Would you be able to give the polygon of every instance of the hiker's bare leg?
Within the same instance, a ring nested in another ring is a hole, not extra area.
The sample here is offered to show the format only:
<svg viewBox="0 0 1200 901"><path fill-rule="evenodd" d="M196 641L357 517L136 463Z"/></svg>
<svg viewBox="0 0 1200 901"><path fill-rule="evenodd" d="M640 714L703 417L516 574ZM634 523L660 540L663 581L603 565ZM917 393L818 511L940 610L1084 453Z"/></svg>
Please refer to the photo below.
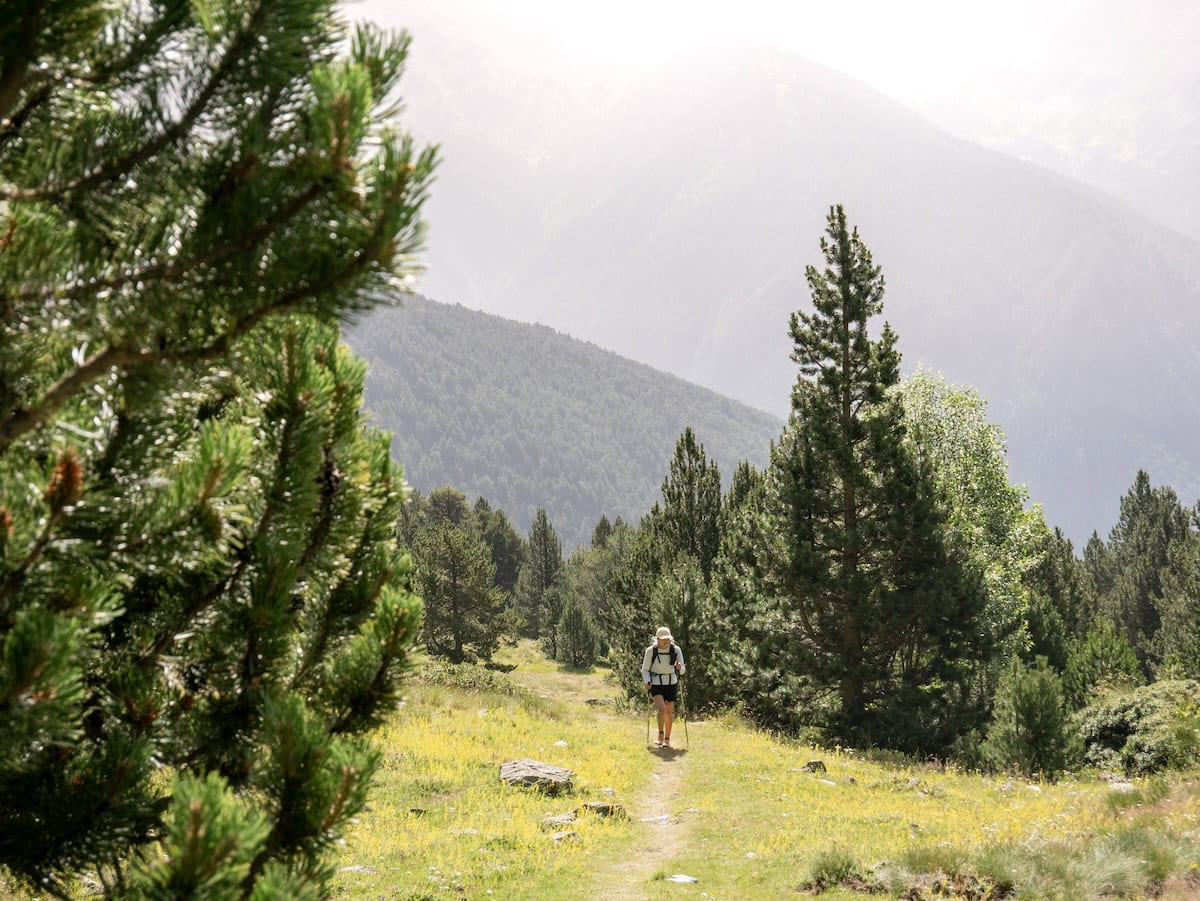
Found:
<svg viewBox="0 0 1200 901"><path fill-rule="evenodd" d="M666 716L667 705L662 696L657 694L652 696L656 709L659 737L664 736L664 719Z"/></svg>
<svg viewBox="0 0 1200 901"><path fill-rule="evenodd" d="M660 725L666 724L663 727L664 735L664 739L669 741L671 730L673 714L673 702L662 702L662 712L660 715ZM657 696L658 701L662 701L661 696Z"/></svg>

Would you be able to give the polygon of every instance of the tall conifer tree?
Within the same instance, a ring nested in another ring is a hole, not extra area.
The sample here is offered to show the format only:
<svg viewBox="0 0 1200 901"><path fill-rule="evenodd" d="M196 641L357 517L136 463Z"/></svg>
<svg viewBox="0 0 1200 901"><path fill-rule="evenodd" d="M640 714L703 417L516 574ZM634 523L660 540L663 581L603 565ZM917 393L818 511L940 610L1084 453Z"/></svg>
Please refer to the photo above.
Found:
<svg viewBox="0 0 1200 901"><path fill-rule="evenodd" d="M665 541L672 547L673 555L685 554L691 556L699 566L706 583L710 580L713 561L717 553L720 541L721 486L719 470L716 463L708 458L689 425L680 437L661 490L663 499L662 511L657 523Z"/></svg>
<svg viewBox="0 0 1200 901"><path fill-rule="evenodd" d="M787 429L772 455L771 472L776 530L785 538L785 554L772 560L779 602L762 620L765 655L794 672L805 673L837 689L840 729L854 738L902 746L926 746L939 740L921 715L936 716L976 637L982 597L943 544L941 512L929 472L916 460L905 437L902 408L891 388L900 378L896 335L885 322L878 339L871 339L867 322L882 311L883 278L856 230L850 231L842 207L832 208L821 247L826 267L806 270L814 310L792 315L790 331L800 374L792 395L793 412Z"/></svg>
<svg viewBox="0 0 1200 901"><path fill-rule="evenodd" d="M526 546L526 555L518 580L515 601L516 610L525 621L524 634L534 638L543 637L546 630L555 630L557 625L559 601L551 590L563 565L563 560L561 543L544 509L538 507ZM547 612L546 608L548 600L555 609Z"/></svg>
<svg viewBox="0 0 1200 901"><path fill-rule="evenodd" d="M363 27L349 37L330 0L165 0L147 3L17 2L0 13L0 701L0 863L57 896L81 870L98 874L107 895L320 898L329 874L326 853L364 802L378 756L357 739L390 700L419 626L419 609L394 537L402 484L384 436L364 430L360 408L364 368L338 347L336 321L397 286L423 236L418 214L435 159L386 126L408 39Z"/></svg>

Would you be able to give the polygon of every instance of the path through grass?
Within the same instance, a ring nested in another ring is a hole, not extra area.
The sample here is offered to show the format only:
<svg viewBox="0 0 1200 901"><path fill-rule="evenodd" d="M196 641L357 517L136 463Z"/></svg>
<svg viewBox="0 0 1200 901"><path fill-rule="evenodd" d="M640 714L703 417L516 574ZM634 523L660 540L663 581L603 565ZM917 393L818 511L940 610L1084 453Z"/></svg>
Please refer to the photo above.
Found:
<svg viewBox="0 0 1200 901"><path fill-rule="evenodd" d="M482 690L414 685L408 704L376 736L387 760L370 805L339 863L337 890L346 896L376 899L504 898L508 899L771 898L824 888L824 897L855 898L854 885L931 898L937 890L1015 892L1017 897L1200 896L1200 787L1187 777L1141 784L1137 793L1119 798L1098 778L1042 784L877 762L855 753L797 745L748 728L731 717L689 724L689 748L656 755L645 747L645 716L587 704L584 699L614 693L599 673L575 674L538 658L528 647L516 655L517 669ZM500 762L527 756L575 770L577 792L558 800L504 786L497 779ZM541 821L590 800L615 800L630 814L620 821L584 816L567 828L576 835L557 843ZM697 878L693 885L663 881L677 872ZM806 762L823 760L825 771L804 772Z"/></svg>

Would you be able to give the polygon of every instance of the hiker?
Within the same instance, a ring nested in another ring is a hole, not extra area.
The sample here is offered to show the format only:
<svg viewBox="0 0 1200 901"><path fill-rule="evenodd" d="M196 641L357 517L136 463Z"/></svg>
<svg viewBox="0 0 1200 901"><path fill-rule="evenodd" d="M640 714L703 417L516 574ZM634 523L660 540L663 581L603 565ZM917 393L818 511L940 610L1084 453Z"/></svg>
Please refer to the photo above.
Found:
<svg viewBox="0 0 1200 901"><path fill-rule="evenodd" d="M686 669L681 648L674 643L670 630L664 626L657 629L655 641L645 651L642 668L642 678L657 710L658 732L656 746L669 747L674 704L677 700L679 677Z"/></svg>

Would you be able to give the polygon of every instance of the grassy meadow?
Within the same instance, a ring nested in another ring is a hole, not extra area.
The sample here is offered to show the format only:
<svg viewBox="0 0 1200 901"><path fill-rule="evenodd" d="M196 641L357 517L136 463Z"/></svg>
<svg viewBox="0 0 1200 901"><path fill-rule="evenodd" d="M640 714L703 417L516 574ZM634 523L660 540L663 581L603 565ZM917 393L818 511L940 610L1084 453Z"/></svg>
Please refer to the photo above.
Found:
<svg viewBox="0 0 1200 901"><path fill-rule="evenodd" d="M344 897L414 899L460 897L573 899L615 897L771 898L800 891L847 899L869 889L897 896L999 898L1200 897L1200 782L1186 775L1136 782L1134 792L1117 793L1092 773L1046 785L884 761L850 751L811 748L754 730L731 717L697 721L675 729L675 744L689 747L665 756L646 750L643 713L584 704L584 698L615 694L600 671L583 674L557 667L525 644L502 659L518 667L506 675L465 668L436 668L412 686L407 703L376 736L386 760L369 809L348 837L335 888ZM527 756L576 771L576 794L556 799L506 787L497 778L501 762ZM588 800L608 800L605 790L632 811L655 799L669 818L609 820L586 816L567 827L578 835L557 843L540 821ZM672 854L638 863L668 838ZM695 884L662 881L673 873L693 876ZM826 772L802 771L811 759L822 759ZM654 799L668 776L673 791ZM606 881L620 871L621 892Z"/></svg>
<svg viewBox="0 0 1200 901"><path fill-rule="evenodd" d="M970 774L842 749L818 749L755 730L730 715L676 726L670 753L646 748L646 709L587 704L586 699L617 696L603 669L578 673L546 660L528 643L501 654L511 673L429 662L409 681L406 701L374 735L384 759L367 809L346 838L333 885L334 897L370 899L559 899L571 901L635 898L755 899L813 895L843 899L875 895L907 898L1200 898L1200 779L1195 773L1133 781L1134 791L1116 791L1091 772L1052 784ZM523 756L574 770L575 793L555 798L501 784L500 763ZM592 800L617 801L631 814L620 820L583 814L574 824L542 829L542 820ZM15 893L0 873L0 897L31 897ZM825 771L805 772L806 762L823 760ZM668 881L676 873L693 877L692 884ZM85 879L77 889L81 899L92 893ZM556 842L555 829L575 833Z"/></svg>

